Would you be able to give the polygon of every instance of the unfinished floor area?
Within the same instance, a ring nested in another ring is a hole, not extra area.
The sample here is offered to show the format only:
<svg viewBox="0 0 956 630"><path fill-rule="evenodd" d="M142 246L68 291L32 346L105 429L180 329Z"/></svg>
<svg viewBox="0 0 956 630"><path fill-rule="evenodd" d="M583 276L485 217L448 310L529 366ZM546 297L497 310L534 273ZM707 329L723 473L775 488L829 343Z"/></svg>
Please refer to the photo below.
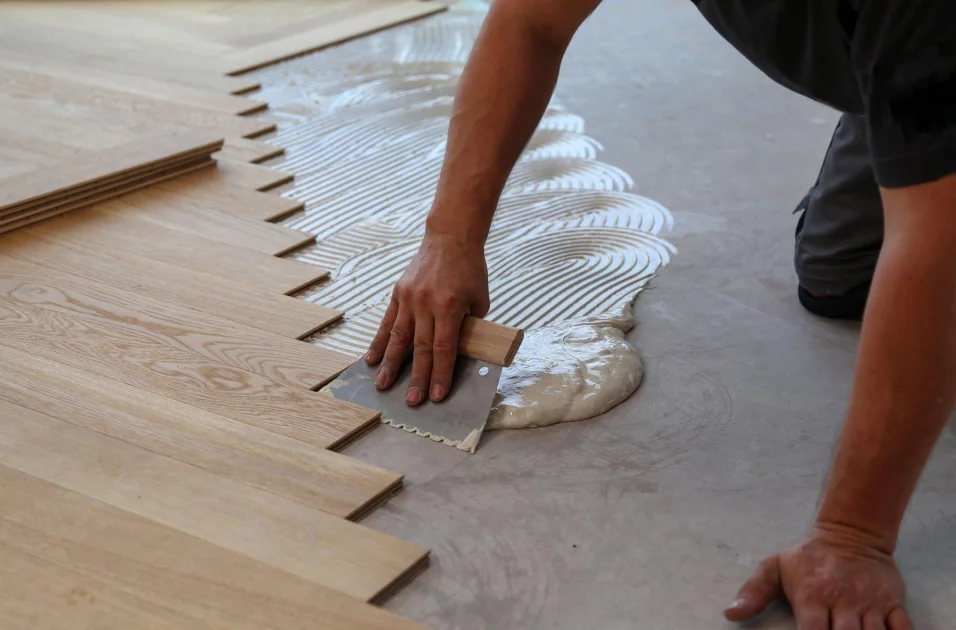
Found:
<svg viewBox="0 0 956 630"><path fill-rule="evenodd" d="M687 2L607 0L580 32L567 56L557 94L564 104L587 121L587 133L604 144L602 158L634 176L638 192L664 204L674 214L675 230L663 234L680 251L637 301L637 328L629 335L644 359L647 375L633 398L597 420L537 430L487 433L477 455L467 455L392 431L377 431L345 450L350 455L406 473L407 491L364 521L377 529L433 549L431 569L386 604L389 609L436 628L600 630L730 628L720 614L759 559L798 537L810 522L846 404L858 337L858 327L815 319L798 306L791 260L795 220L790 211L814 181L837 114L774 85L721 40ZM956 431L952 422L936 449L905 522L898 552L917 628L951 629L956 609ZM751 627L776 630L795 628L789 614L781 607Z"/></svg>

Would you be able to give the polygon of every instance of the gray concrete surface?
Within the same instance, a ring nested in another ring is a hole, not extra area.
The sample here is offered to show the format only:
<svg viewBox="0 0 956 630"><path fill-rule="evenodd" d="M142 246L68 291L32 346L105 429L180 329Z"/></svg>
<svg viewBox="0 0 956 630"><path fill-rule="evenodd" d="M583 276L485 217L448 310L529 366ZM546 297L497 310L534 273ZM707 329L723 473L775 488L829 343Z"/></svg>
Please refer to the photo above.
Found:
<svg viewBox="0 0 956 630"><path fill-rule="evenodd" d="M432 566L385 605L390 609L439 629L666 629L729 628L720 613L759 559L796 538L811 520L846 404L859 329L816 319L798 307L791 261L794 218L789 212L814 179L837 115L772 84L713 33L687 0L608 0L584 27L567 57L558 92L565 105L588 120L588 133L606 145L602 158L634 175L639 191L672 209L677 227L668 237L681 251L637 302L638 327L630 336L646 360L646 380L637 395L599 419L554 428L489 434L473 457L383 426L346 452L407 474L407 489L365 520L367 525L432 548ZM956 610L956 430L951 423L939 444L905 522L898 557L910 589L910 603L918 629L953 629ZM751 627L777 630L795 627L786 609L780 606Z"/></svg>

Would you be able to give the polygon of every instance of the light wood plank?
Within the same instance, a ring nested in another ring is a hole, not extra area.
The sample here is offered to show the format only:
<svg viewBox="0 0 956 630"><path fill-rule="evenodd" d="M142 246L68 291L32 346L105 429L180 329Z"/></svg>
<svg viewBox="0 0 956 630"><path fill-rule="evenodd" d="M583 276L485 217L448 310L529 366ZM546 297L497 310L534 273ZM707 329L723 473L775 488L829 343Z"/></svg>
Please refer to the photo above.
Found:
<svg viewBox="0 0 956 630"><path fill-rule="evenodd" d="M150 186L168 179L174 179L186 174L201 170L212 170L212 159L192 166L175 168L161 171L150 176L150 180L146 181L135 179L130 183L119 185L103 192L72 201L58 204L51 208L40 212L32 212L15 220L5 219L0 226L0 234L6 233L45 220L119 196L136 191L146 186Z"/></svg>
<svg viewBox="0 0 956 630"><path fill-rule="evenodd" d="M11 289L6 286L0 294L2 344L159 395L320 447L335 447L352 439L373 427L377 421L377 412L337 401L329 396L288 385L267 377L207 359L194 352L165 344L152 333L103 317L80 317L55 304L76 296L56 288L37 284ZM231 351L242 352L241 348L230 345Z"/></svg>
<svg viewBox="0 0 956 630"><path fill-rule="evenodd" d="M315 389L329 382L353 362L351 357L319 348L311 344L246 326L189 309L170 302L153 299L100 283L0 254L0 294L19 295L30 293L29 304L50 310L71 315L95 325L103 325L130 329L130 335L165 345L180 351L189 351L200 357L268 378L274 381L307 389Z"/></svg>
<svg viewBox="0 0 956 630"><path fill-rule="evenodd" d="M268 194L230 184L230 176L221 167L204 172L193 174L156 186L160 188L187 197L201 200L211 208L254 221L278 221L304 209L304 204L299 201L274 194Z"/></svg>
<svg viewBox="0 0 956 630"><path fill-rule="evenodd" d="M93 68L62 60L51 60L35 56L6 52L0 58L0 67L14 69L58 79L65 79L82 82L86 85L121 91L149 98L236 116L260 112L268 107L264 102L207 89L195 88L165 81Z"/></svg>
<svg viewBox="0 0 956 630"><path fill-rule="evenodd" d="M88 85L71 79L52 77L23 70L0 66L0 91L20 99L52 99L63 104L70 104L66 111L73 111L79 105L97 108L113 117L120 116L122 121L129 115L160 122L174 123L185 127L208 131L220 136L242 138L258 136L275 129L275 124L248 118L220 113L114 89Z"/></svg>
<svg viewBox="0 0 956 630"><path fill-rule="evenodd" d="M357 16L339 20L327 25L240 51L226 57L223 63L227 74L236 75L303 54L365 34L404 22L416 19L445 10L446 6L441 3L423 0L409 0L411 1L384 5L379 8L368 10Z"/></svg>
<svg viewBox="0 0 956 630"><path fill-rule="evenodd" d="M15 470L0 465L0 487L4 489L0 514L0 554L6 560L16 552L19 560L0 563L3 585L0 591L0 625L8 629L93 630L77 623L81 607L115 599L98 595L104 587L122 592L177 619L179 629L184 618L216 628L246 630L425 630L420 625L242 555ZM141 626L123 626L112 616L96 627L140 630ZM94 595L80 600L75 597L83 593Z"/></svg>
<svg viewBox="0 0 956 630"><path fill-rule="evenodd" d="M219 70L191 55L144 45L134 39L125 43L94 38L47 26L32 25L14 19L0 19L0 51L36 56L50 60L65 61L104 70L161 80L197 88L236 94L258 88L258 82L239 78L223 76Z"/></svg>
<svg viewBox="0 0 956 630"><path fill-rule="evenodd" d="M98 630L104 628L121 628L135 630L174 630L179 627L188 630L204 630L210 627L196 624L172 611L168 614L156 611L149 603L129 595L122 588L105 584L100 580L81 575L69 569L38 557L30 550L0 542L0 557L4 558L0 566L0 620L5 628L17 629L40 628L47 630ZM13 538L19 531L9 532L5 522L0 521L0 534Z"/></svg>
<svg viewBox="0 0 956 630"><path fill-rule="evenodd" d="M205 411L192 406L30 354L0 345L0 355L4 368L0 373L0 400L31 409L275 494L339 517L356 518L369 511L401 488L402 476L343 455Z"/></svg>
<svg viewBox="0 0 956 630"><path fill-rule="evenodd" d="M36 228L54 240L81 241L91 247L107 251L115 249L172 265L244 284L252 284L264 290L281 292L289 295L328 278L328 272L316 266L286 258L280 258L158 225L127 213L107 211L99 206L75 212L51 225Z"/></svg>
<svg viewBox="0 0 956 630"><path fill-rule="evenodd" d="M267 160L282 156L284 152L284 148L259 141L242 138L227 138L222 150L212 156L215 158L255 164Z"/></svg>
<svg viewBox="0 0 956 630"><path fill-rule="evenodd" d="M106 252L75 243L59 242L21 230L4 236L0 241L0 249L5 255L107 284L159 300L177 303L197 311L292 338L304 338L342 316L338 311L276 293L265 292L251 285L244 285L119 251Z"/></svg>
<svg viewBox="0 0 956 630"><path fill-rule="evenodd" d="M223 177L223 181L228 185L259 191L265 191L293 181L295 175L255 164L246 164L228 160L220 160L218 169Z"/></svg>
<svg viewBox="0 0 956 630"><path fill-rule="evenodd" d="M114 191L125 191L132 187L142 187L150 185L153 179L159 179L217 165L208 153L196 156L169 160L160 165L138 168L127 174L109 175L95 182L63 188L52 192L39 199L14 204L0 211L0 217L6 222L20 218L25 214L33 214L57 208L65 204L75 204L94 199L108 198L126 193ZM55 172L66 167L67 163L60 163L46 170Z"/></svg>
<svg viewBox="0 0 956 630"><path fill-rule="evenodd" d="M169 228L275 256L280 256L315 241L315 236L283 226L257 221L251 221L211 208L201 201L175 195L166 191L149 189L116 200L101 207L112 212L126 213Z"/></svg>
<svg viewBox="0 0 956 630"><path fill-rule="evenodd" d="M0 401L0 464L202 539L358 599L371 600L427 563L428 550L409 543L129 444L25 408Z"/></svg>
<svg viewBox="0 0 956 630"><path fill-rule="evenodd" d="M93 183L99 180L150 166L162 165L165 161L198 151L214 152L221 147L222 139L212 134L197 131L183 134L174 134L145 138L88 156L82 161L72 161L61 166L0 182L0 211L24 203L41 201L64 190Z"/></svg>

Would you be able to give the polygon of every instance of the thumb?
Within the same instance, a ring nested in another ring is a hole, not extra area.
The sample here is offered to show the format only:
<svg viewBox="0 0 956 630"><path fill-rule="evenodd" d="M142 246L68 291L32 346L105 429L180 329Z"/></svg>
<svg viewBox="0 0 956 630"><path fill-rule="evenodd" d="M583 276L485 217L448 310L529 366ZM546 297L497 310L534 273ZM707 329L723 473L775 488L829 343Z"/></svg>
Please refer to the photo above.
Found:
<svg viewBox="0 0 956 630"><path fill-rule="evenodd" d="M774 555L761 563L751 578L740 589L735 600L724 612L725 618L730 621L737 622L748 620L759 614L772 602L783 595L780 573L779 555Z"/></svg>

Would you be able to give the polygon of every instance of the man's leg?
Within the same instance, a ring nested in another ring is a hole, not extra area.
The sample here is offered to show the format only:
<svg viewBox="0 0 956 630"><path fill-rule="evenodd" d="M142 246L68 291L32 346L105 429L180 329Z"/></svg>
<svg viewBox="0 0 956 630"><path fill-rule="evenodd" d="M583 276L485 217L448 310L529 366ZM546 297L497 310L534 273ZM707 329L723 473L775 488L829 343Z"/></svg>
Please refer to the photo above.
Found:
<svg viewBox="0 0 956 630"><path fill-rule="evenodd" d="M864 118L844 113L837 126L818 178L806 201L806 209L798 224L795 248L795 266L800 284L799 299L807 309L819 315L844 319L857 319L861 317L883 238L883 209L879 190L871 165Z"/></svg>

